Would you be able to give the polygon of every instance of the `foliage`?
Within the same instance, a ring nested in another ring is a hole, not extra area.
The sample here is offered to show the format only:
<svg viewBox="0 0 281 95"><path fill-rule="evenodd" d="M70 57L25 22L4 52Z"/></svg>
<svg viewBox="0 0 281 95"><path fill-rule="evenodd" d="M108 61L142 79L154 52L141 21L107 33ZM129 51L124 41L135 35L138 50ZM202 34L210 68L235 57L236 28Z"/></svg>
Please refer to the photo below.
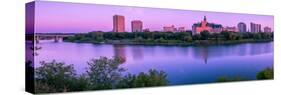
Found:
<svg viewBox="0 0 281 95"><path fill-rule="evenodd" d="M273 32L239 32L223 31L219 33L212 33L208 31L203 31L199 33L201 34L194 34L193 35L191 31L185 32L163 32L159 31L149 32L110 32L95 31L83 34L78 34L72 37L68 37L64 38L64 41L75 42L80 42L101 43L122 44L185 44L189 45L190 43L193 44L202 43L201 41L203 40L207 40L208 41L203 41L203 43L212 44L223 43L235 42L235 43L239 42L252 41L250 42L263 41L272 41L273 39Z"/></svg>
<svg viewBox="0 0 281 95"><path fill-rule="evenodd" d="M274 77L274 72L272 68L266 68L266 69L259 72L256 77L258 80L271 79L275 78Z"/></svg>
<svg viewBox="0 0 281 95"><path fill-rule="evenodd" d="M101 57L98 59L93 59L88 62L88 68L86 73L77 76L75 71L72 65L66 65L65 63L53 61L51 62L41 62L41 66L35 69L35 93L50 93L59 92L82 91L90 90L111 89L120 88L137 87L141 87L160 86L169 84L167 78L166 80L167 75L164 71L150 70L148 73L144 73L123 75L121 74L126 70L119 65L122 64L122 59L118 57L115 57L111 59L105 57Z"/></svg>
<svg viewBox="0 0 281 95"><path fill-rule="evenodd" d="M204 31L200 32L200 33L202 40L209 40L207 39L211 36L210 35L209 31Z"/></svg>
<svg viewBox="0 0 281 95"><path fill-rule="evenodd" d="M258 80L273 79L274 77L274 72L272 68L267 68L261 71L256 74L256 79ZM232 78L224 76L220 77L217 79L217 82L226 82L239 81L243 81L248 79L243 78L240 76L239 76Z"/></svg>
<svg viewBox="0 0 281 95"><path fill-rule="evenodd" d="M129 88L140 87L144 87L161 86L166 85L168 84L168 80L166 79L167 75L166 73L162 71L158 71L153 69L151 69L147 74L143 72L139 73L138 75L134 75L130 74L127 75L123 78L118 86L120 88Z"/></svg>
<svg viewBox="0 0 281 95"><path fill-rule="evenodd" d="M125 69L119 67L119 66L121 63L121 58L116 57L113 59L109 59L105 57L101 57L100 59L94 60L96 59L91 60L88 63L89 67L87 71L87 75L89 76L90 84L92 88L90 89L110 89L115 88L115 85L120 81L122 77L121 73L125 71Z"/></svg>
<svg viewBox="0 0 281 95"><path fill-rule="evenodd" d="M221 76L223 77L219 77L217 80L217 82L230 82L239 81L243 81L247 79L242 78L239 76L232 78L227 77L225 76Z"/></svg>
<svg viewBox="0 0 281 95"><path fill-rule="evenodd" d="M41 63L40 61L41 67L36 68L35 75L36 73L35 79L36 77L37 84L43 84L43 87L41 88L47 88L54 87L51 89L54 89L59 92L63 92L67 91L72 90L72 88L70 84L71 82L75 77L75 71L73 65L66 65L63 63L54 61L50 62L46 62L42 61ZM41 92L42 90L38 91L35 92ZM36 89L38 87L39 89L40 85L39 88L37 85Z"/></svg>

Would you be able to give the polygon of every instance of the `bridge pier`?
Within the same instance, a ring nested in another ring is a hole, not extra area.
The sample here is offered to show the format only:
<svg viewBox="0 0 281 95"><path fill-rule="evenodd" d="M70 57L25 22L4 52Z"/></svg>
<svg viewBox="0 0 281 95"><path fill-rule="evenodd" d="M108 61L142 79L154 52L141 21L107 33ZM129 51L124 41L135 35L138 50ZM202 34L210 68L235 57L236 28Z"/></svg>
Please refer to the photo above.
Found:
<svg viewBox="0 0 281 95"><path fill-rule="evenodd" d="M34 41L37 45L39 43L40 37L39 36L35 36L33 42L34 44Z"/></svg>
<svg viewBox="0 0 281 95"><path fill-rule="evenodd" d="M59 42L59 36L55 36L54 41L55 42Z"/></svg>

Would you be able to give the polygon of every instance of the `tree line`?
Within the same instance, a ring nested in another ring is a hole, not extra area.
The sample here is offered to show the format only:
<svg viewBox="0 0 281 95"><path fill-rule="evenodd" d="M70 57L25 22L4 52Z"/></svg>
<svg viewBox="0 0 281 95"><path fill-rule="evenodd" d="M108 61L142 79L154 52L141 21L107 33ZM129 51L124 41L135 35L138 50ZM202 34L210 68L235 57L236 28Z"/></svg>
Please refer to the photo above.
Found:
<svg viewBox="0 0 281 95"><path fill-rule="evenodd" d="M191 31L183 32L162 32L158 31L150 32L110 32L94 31L96 32L91 32L83 34L78 34L74 36L64 38L64 41L72 42L85 43L103 43L124 44L199 44L197 43L202 44L202 42L211 43L235 42L247 42L266 41L272 41L273 39L273 32L239 32L223 31L219 33L211 33L208 31L203 31L197 34L193 34Z"/></svg>

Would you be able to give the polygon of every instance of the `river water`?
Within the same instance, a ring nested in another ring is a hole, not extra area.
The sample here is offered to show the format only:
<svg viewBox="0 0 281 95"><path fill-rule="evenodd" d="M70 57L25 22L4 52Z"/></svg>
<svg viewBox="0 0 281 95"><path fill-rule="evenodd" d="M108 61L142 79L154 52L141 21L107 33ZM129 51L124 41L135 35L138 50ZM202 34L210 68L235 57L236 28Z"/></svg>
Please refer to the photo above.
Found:
<svg viewBox="0 0 281 95"><path fill-rule="evenodd" d="M98 58L101 56L109 57L118 56L124 59L121 67L127 69L126 73L131 73L136 74L140 72L146 72L150 69L163 70L168 74L167 78L170 82L170 85L184 84L205 83L215 82L218 78L223 76L230 77L241 77L246 79L255 80L256 74L260 71L268 67L273 67L273 42L259 43L249 43L230 45L199 46L156 46L134 45L99 45L83 43L78 43L60 42L56 43L52 41L39 41L41 42L37 45L43 48L37 51L39 55L35 57L35 67L40 66L39 61L50 61L55 60L59 62L64 62L67 64L73 64L75 69L79 73L77 74L85 73L87 66L87 61L93 58Z"/></svg>

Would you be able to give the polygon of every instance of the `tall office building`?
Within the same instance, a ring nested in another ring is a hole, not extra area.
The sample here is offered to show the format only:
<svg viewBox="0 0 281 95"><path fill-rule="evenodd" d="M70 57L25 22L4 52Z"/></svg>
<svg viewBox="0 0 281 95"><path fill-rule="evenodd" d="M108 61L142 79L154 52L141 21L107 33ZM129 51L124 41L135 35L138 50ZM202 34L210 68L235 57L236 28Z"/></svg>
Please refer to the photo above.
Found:
<svg viewBox="0 0 281 95"><path fill-rule="evenodd" d="M261 24L256 24L251 22L250 25L251 32L261 32Z"/></svg>
<svg viewBox="0 0 281 95"><path fill-rule="evenodd" d="M113 18L113 32L125 32L125 17L121 15L114 15Z"/></svg>
<svg viewBox="0 0 281 95"><path fill-rule="evenodd" d="M142 32L143 30L143 25L142 21L138 20L135 20L131 22L132 33L133 32Z"/></svg>
<svg viewBox="0 0 281 95"><path fill-rule="evenodd" d="M258 32L262 32L261 28L261 24L258 24Z"/></svg>
<svg viewBox="0 0 281 95"><path fill-rule="evenodd" d="M238 22L237 28L238 26L238 31L241 32L247 32L247 28L245 23L241 22L239 24Z"/></svg>

